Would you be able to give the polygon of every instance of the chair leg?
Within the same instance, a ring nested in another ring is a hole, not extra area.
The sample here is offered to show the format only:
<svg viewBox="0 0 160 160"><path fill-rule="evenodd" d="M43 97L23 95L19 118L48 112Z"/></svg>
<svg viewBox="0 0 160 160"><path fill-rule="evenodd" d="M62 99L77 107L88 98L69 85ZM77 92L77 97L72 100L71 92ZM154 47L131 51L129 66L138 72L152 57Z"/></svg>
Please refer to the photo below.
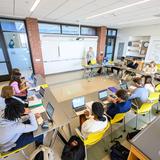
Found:
<svg viewBox="0 0 160 160"><path fill-rule="evenodd" d="M26 155L24 151L25 150L21 150L21 152L25 159L28 160L29 158L30 157Z"/></svg>
<svg viewBox="0 0 160 160"><path fill-rule="evenodd" d="M157 109L156 113L159 113L159 101L157 104Z"/></svg>
<svg viewBox="0 0 160 160"><path fill-rule="evenodd" d="M123 120L124 122L124 128L123 132L126 132L126 128L125 121L125 116Z"/></svg>
<svg viewBox="0 0 160 160"><path fill-rule="evenodd" d="M136 128L135 126L134 130L137 130L138 122L138 114L136 114Z"/></svg>
<svg viewBox="0 0 160 160"><path fill-rule="evenodd" d="M112 131L112 123L110 129L111 127L111 144L113 142Z"/></svg>
<svg viewBox="0 0 160 160"><path fill-rule="evenodd" d="M107 139L105 135L104 140L104 151L107 152L109 151L109 143L107 143Z"/></svg>
<svg viewBox="0 0 160 160"><path fill-rule="evenodd" d="M149 112L149 124L151 121L151 109Z"/></svg>
<svg viewBox="0 0 160 160"><path fill-rule="evenodd" d="M87 149L86 145L85 148L85 160L88 160Z"/></svg>

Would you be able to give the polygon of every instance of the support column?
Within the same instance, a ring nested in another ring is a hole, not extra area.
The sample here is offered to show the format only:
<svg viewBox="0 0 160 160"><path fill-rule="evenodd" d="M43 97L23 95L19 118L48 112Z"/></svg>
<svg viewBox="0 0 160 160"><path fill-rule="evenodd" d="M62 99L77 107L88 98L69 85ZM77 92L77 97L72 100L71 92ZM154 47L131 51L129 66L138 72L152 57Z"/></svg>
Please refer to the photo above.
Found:
<svg viewBox="0 0 160 160"><path fill-rule="evenodd" d="M32 59L34 70L35 74L40 74L44 77L45 76L44 71L43 59L42 54L41 48L40 37L38 26L38 20L34 18L26 18L26 29L28 34L28 38L30 46Z"/></svg>

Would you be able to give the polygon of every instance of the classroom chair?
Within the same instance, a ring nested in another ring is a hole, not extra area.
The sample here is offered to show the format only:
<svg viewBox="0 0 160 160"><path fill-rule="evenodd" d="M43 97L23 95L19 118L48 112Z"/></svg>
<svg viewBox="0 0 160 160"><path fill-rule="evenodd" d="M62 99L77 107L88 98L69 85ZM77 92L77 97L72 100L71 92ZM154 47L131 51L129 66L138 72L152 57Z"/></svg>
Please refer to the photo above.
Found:
<svg viewBox="0 0 160 160"><path fill-rule="evenodd" d="M110 126L109 122L106 127L101 131L98 132L90 133L87 138L84 138L84 137L78 128L75 129L77 134L83 142L85 146L85 150L86 158L85 159L87 160L87 147L91 146L97 143L101 140L102 140L102 139L104 136L107 130L108 130ZM106 142L105 140L104 142Z"/></svg>
<svg viewBox="0 0 160 160"><path fill-rule="evenodd" d="M21 152L25 159L28 159L30 157L26 156L25 152L24 154L24 149L25 149L30 145L25 145L27 146L24 146L20 148L15 150L2 153L0 153L0 159L4 159L10 156L11 156L16 153Z"/></svg>
<svg viewBox="0 0 160 160"><path fill-rule="evenodd" d="M158 72L159 70L160 72L160 64L156 64Z"/></svg>
<svg viewBox="0 0 160 160"><path fill-rule="evenodd" d="M153 105L156 104L156 101L152 102L148 103L150 102L147 103L143 103L141 107L139 108L138 108L139 107L134 104L133 105L137 107L137 108L138 109L133 109L133 108L131 109L135 112L136 116L136 127L133 129L137 130L138 122L138 115L147 115L145 114L149 113L149 123L151 119L151 110Z"/></svg>
<svg viewBox="0 0 160 160"><path fill-rule="evenodd" d="M160 84L158 84L155 88L156 91L159 92L160 92Z"/></svg>
<svg viewBox="0 0 160 160"><path fill-rule="evenodd" d="M120 136L113 139L113 135L112 126L113 125L117 123L118 123L123 120L124 130L123 129L124 133L126 131L125 120L125 116L127 112L125 113L119 113L115 115L113 119L108 115L106 116L110 117L110 122L111 128L110 126L111 130L111 143L115 141L114 140L121 138L122 138L122 135L120 135Z"/></svg>

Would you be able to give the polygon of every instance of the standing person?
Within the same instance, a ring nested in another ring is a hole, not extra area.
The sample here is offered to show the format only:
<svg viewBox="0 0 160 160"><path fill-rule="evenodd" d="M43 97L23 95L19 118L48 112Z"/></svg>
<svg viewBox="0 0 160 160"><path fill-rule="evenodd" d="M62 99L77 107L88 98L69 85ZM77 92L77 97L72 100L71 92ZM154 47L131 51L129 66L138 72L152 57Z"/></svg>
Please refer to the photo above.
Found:
<svg viewBox="0 0 160 160"><path fill-rule="evenodd" d="M104 114L104 110L103 105L99 102L94 102L92 105L92 113L93 117L91 118L90 118L83 123L81 127L81 131L84 137L86 137L91 133L103 130L107 125L108 124L108 120L106 116ZM86 116L89 116L89 112L87 110L85 113Z"/></svg>
<svg viewBox="0 0 160 160"><path fill-rule="evenodd" d="M86 55L86 59L87 65L90 65L91 64L91 60L95 59L95 55L92 47L89 47L89 50Z"/></svg>
<svg viewBox="0 0 160 160"><path fill-rule="evenodd" d="M0 146L1 150L3 150L7 151L12 149L13 150L20 148L24 146L33 142L37 142L36 143L37 146L43 143L43 135L36 137L33 136L33 131L37 130L38 126L35 115L28 109L24 109L24 106L19 101L15 101L12 103L10 103L6 105L6 108L5 108L3 117L0 120ZM26 116L27 114L29 119L28 123L23 123L21 120L21 116L25 114ZM38 119L38 114L37 117Z"/></svg>
<svg viewBox="0 0 160 160"><path fill-rule="evenodd" d="M101 65L102 65L104 56L103 52L101 52L97 57L97 63ZM103 73L102 72L102 68L101 66L97 72L99 74Z"/></svg>

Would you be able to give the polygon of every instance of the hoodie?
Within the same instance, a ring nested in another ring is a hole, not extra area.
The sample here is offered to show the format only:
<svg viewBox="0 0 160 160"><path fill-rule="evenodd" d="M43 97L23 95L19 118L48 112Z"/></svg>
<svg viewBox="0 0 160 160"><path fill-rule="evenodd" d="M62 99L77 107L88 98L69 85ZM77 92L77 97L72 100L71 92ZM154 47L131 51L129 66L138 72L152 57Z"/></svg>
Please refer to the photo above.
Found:
<svg viewBox="0 0 160 160"><path fill-rule="evenodd" d="M25 124L17 120L18 121L12 121L5 119L1 118L0 121L0 147L3 148L7 148L4 146L8 146L9 143L9 146L12 146L24 132L25 133L31 132L37 130L38 126L35 116L33 113L29 113L29 116L30 124ZM12 148L8 148L8 150L10 149Z"/></svg>

